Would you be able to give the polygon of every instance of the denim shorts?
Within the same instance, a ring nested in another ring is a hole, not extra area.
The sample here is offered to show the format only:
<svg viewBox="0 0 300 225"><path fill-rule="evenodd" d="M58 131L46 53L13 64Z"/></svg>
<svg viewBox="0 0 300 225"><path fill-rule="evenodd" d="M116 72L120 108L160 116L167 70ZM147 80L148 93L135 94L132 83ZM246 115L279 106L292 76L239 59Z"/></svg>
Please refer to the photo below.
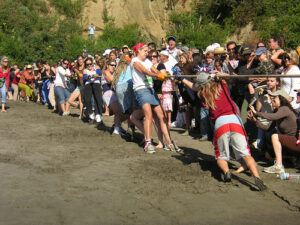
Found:
<svg viewBox="0 0 300 225"><path fill-rule="evenodd" d="M3 85L0 89L1 93L1 103L5 104L6 102L6 80Z"/></svg>
<svg viewBox="0 0 300 225"><path fill-rule="evenodd" d="M68 89L66 88L64 88L60 86L56 86L54 89L55 94L58 98L59 100L59 104L65 104L68 100L70 96L70 93Z"/></svg>
<svg viewBox="0 0 300 225"><path fill-rule="evenodd" d="M136 98L139 106L141 107L145 104L156 105L160 105L161 103L158 97L153 88L145 88L135 91Z"/></svg>

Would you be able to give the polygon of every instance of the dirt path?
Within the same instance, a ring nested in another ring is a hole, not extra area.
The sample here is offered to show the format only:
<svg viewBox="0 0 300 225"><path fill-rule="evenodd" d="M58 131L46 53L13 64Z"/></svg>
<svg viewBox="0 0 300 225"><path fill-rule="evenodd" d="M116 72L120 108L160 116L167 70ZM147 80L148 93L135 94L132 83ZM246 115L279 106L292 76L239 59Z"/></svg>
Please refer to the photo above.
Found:
<svg viewBox="0 0 300 225"><path fill-rule="evenodd" d="M183 147L185 153L179 154L159 150L155 155L144 154L141 148L135 143L126 142L118 136L112 136L108 132L100 131L74 117L60 117L42 106L31 103L9 103L8 113L0 114L0 175L0 203L0 224L42 224L79 224L189 224L300 224L300 181L277 181L276 176L260 173L270 189L263 193L257 192L252 179L247 173L234 178L231 184L222 183L213 157L212 146L209 142L200 142L189 137L183 137L176 132L172 132L179 145ZM106 124L111 124L111 118L105 118ZM234 163L233 167L239 164Z"/></svg>

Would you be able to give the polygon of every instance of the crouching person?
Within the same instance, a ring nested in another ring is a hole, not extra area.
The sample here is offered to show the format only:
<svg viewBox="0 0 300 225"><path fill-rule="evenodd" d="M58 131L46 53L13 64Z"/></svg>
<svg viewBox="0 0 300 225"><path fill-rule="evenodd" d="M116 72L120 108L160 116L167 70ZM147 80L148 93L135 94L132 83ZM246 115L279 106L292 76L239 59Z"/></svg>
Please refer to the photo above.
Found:
<svg viewBox="0 0 300 225"><path fill-rule="evenodd" d="M223 80L219 80L218 77L213 74L202 72L197 75L197 83L194 84L186 79L178 78L187 86L198 92L198 96L203 99L204 102L209 109L209 113L211 118L214 123L214 140L215 156L218 165L224 175L224 182L231 182L231 174L227 162L230 158L230 146L233 150L237 160L242 159L245 166L249 168L255 180L255 184L261 191L266 189L266 187L260 178L257 170L255 161L251 155L247 140L247 136L243 126L242 121L237 112L238 112L235 104L230 97L227 88L227 83Z"/></svg>

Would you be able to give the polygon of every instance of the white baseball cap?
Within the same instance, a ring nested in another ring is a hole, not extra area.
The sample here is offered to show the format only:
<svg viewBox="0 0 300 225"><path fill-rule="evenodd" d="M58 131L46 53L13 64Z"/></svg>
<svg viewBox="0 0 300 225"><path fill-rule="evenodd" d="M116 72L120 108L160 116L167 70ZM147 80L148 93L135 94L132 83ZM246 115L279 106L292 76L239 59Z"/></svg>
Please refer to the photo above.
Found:
<svg viewBox="0 0 300 225"><path fill-rule="evenodd" d="M106 49L104 53L103 52L103 56L110 54L111 50L112 49Z"/></svg>
<svg viewBox="0 0 300 225"><path fill-rule="evenodd" d="M169 52L165 50L164 50L160 52L159 55L163 55L169 57Z"/></svg>

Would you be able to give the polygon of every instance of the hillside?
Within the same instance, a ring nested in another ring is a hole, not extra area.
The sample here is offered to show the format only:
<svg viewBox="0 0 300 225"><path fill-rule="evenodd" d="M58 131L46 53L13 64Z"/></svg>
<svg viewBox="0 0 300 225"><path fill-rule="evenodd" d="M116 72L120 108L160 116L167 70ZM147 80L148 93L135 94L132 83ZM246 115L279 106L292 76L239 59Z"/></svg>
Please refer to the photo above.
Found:
<svg viewBox="0 0 300 225"><path fill-rule="evenodd" d="M88 27L92 22L97 28L95 35L100 35L102 30L104 29L105 23L103 20L103 14L107 13L107 17L113 18L115 23L118 27L122 27L126 24L138 23L144 35L150 40L158 41L162 37L164 37L169 27L169 15L174 12L179 13L191 10L191 6L192 0L179 0L175 1L165 0L99 0L95 1L89 1L84 5L83 14L83 26ZM88 31L84 34L88 35Z"/></svg>

